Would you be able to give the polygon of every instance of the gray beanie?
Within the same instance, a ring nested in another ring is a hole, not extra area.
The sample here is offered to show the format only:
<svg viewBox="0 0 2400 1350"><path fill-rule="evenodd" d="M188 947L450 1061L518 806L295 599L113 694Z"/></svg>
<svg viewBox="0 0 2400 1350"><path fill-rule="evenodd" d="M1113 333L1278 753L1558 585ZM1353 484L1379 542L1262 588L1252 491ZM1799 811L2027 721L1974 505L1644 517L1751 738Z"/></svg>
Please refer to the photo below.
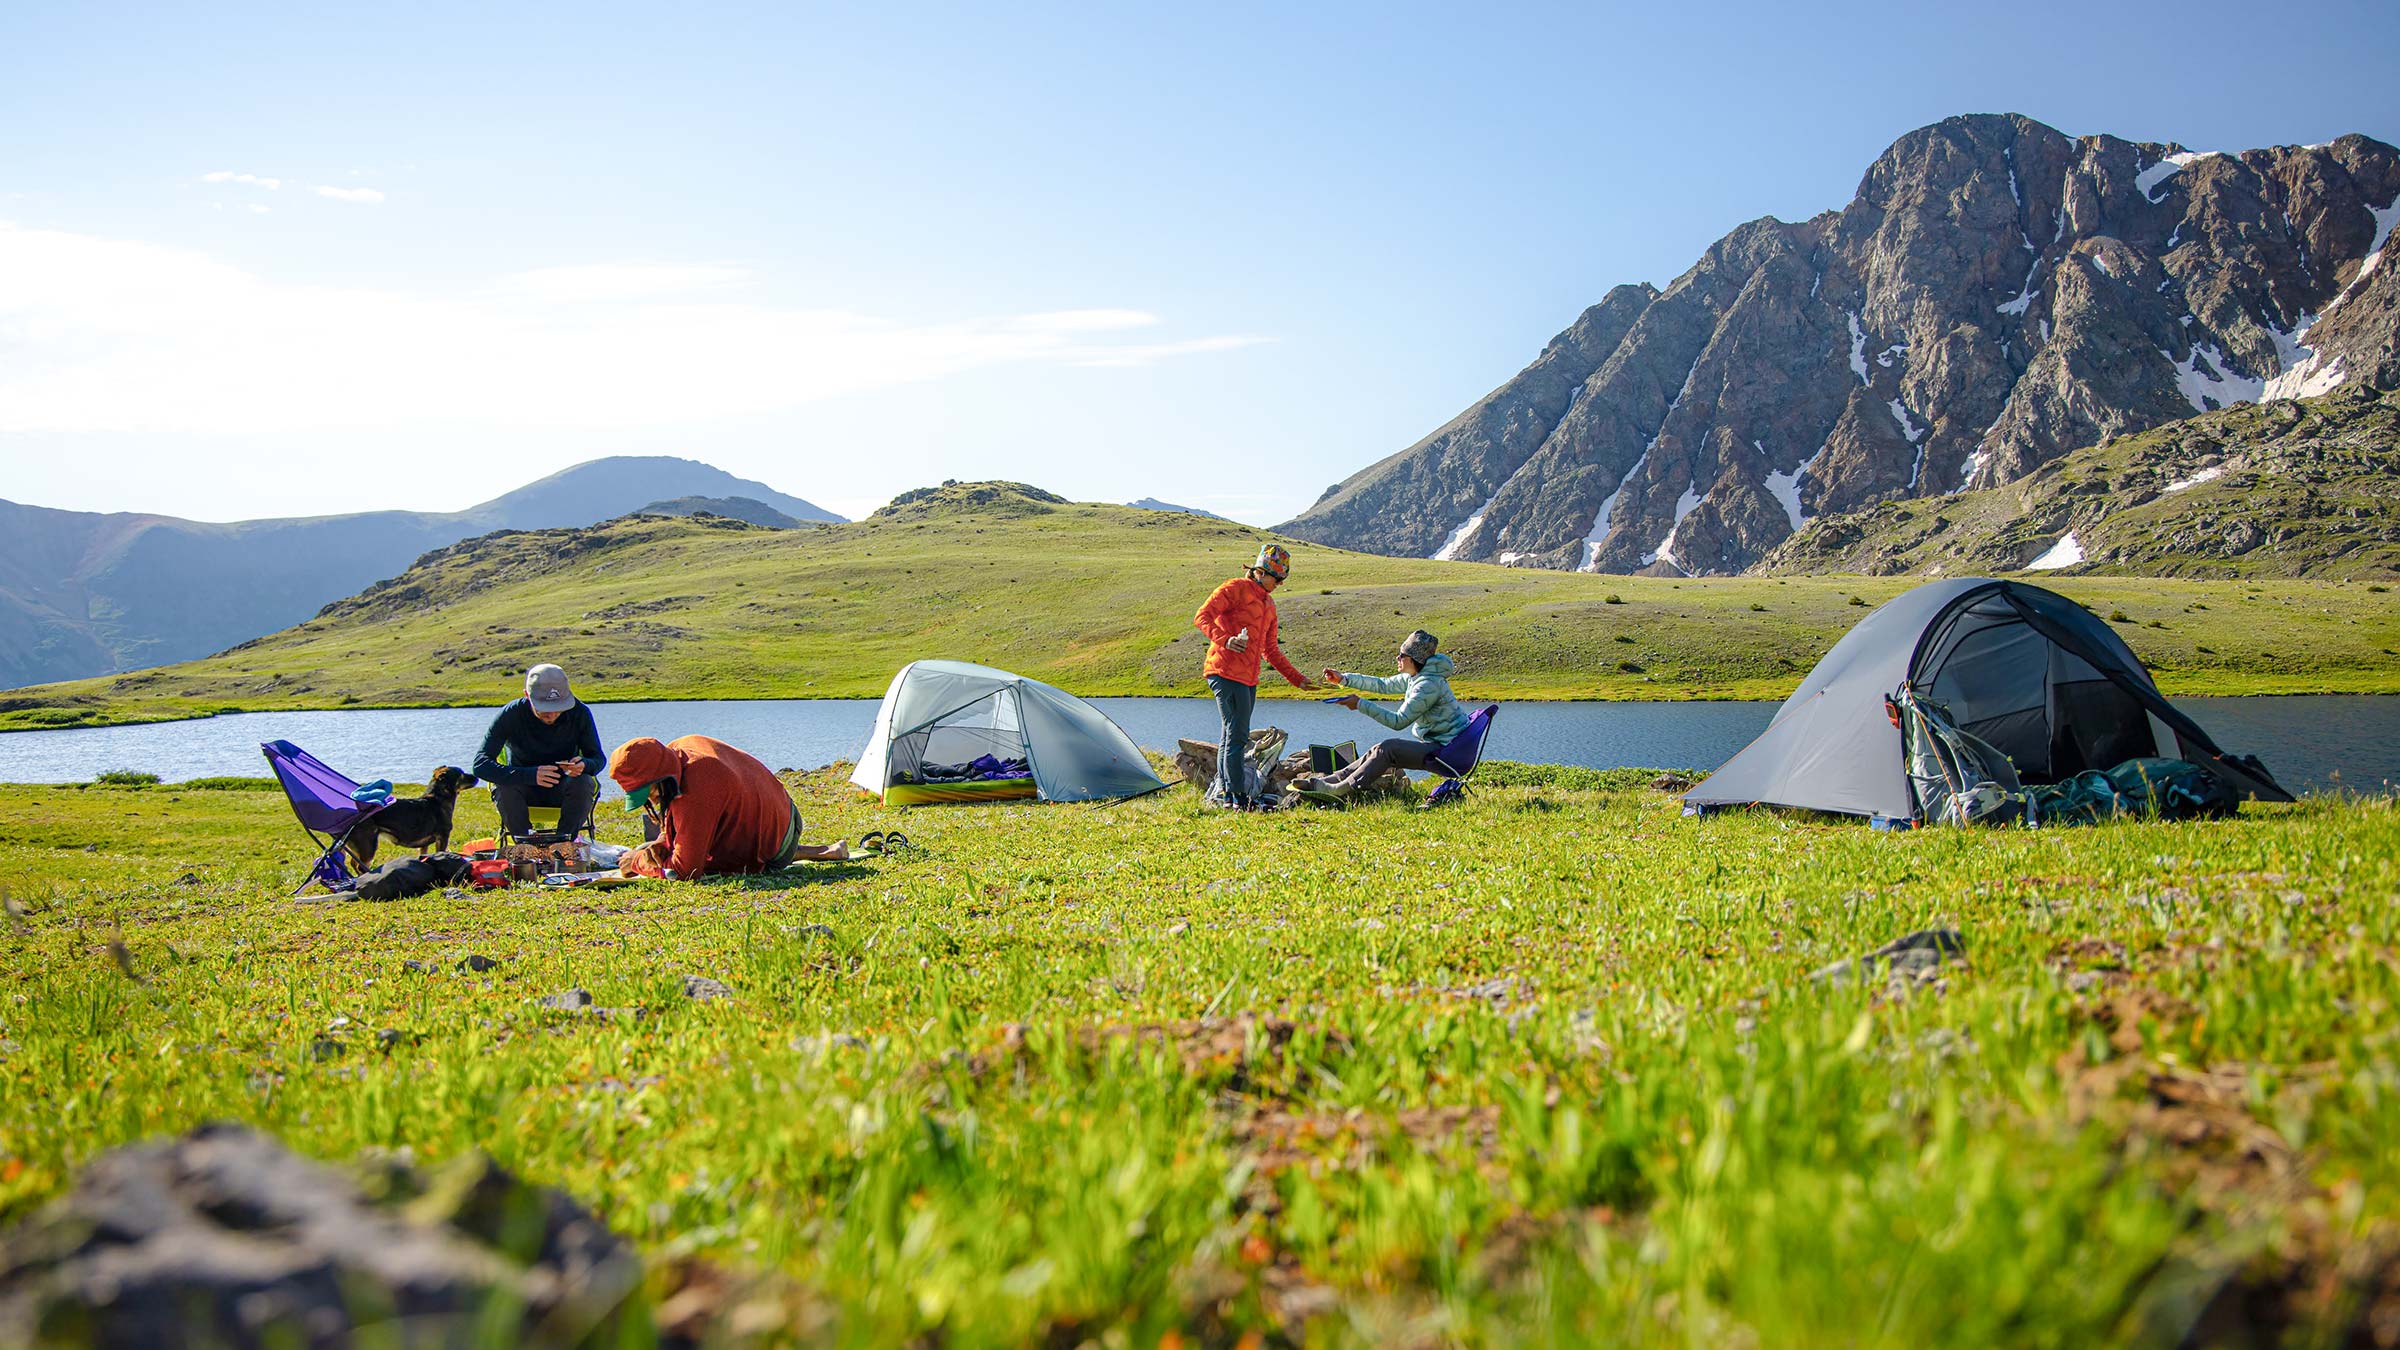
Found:
<svg viewBox="0 0 2400 1350"><path fill-rule="evenodd" d="M1401 645L1400 653L1421 665L1433 655L1438 646L1438 639L1427 631L1420 629L1412 632Z"/></svg>

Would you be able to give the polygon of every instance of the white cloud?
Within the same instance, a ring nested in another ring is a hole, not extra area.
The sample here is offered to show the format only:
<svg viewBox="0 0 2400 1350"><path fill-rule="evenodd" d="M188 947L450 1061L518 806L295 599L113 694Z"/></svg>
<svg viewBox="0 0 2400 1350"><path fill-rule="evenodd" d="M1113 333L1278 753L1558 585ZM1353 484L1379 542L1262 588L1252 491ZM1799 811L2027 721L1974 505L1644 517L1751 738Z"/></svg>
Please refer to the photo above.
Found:
<svg viewBox="0 0 2400 1350"><path fill-rule="evenodd" d="M1056 333L1103 332L1150 326L1160 322L1158 316L1144 311L1125 309L1080 309L1025 316L1015 321L1024 330Z"/></svg>
<svg viewBox="0 0 2400 1350"><path fill-rule="evenodd" d="M722 288L748 280L752 274L745 269L729 266L627 262L553 267L519 273L502 279L496 290L502 294L561 303L647 300Z"/></svg>
<svg viewBox="0 0 2400 1350"><path fill-rule="evenodd" d="M385 193L378 189L365 187L354 188L320 185L313 190L319 196L342 202L357 204L380 205L386 200Z"/></svg>
<svg viewBox="0 0 2400 1350"><path fill-rule="evenodd" d="M657 428L778 412L823 400L1008 365L1129 366L1249 344L1260 338L1212 337L1128 345L1111 338L1161 321L1145 311L1089 308L924 324L761 302L742 286L747 274L733 267L630 264L543 269L456 291L287 284L188 250L0 223L0 432L256 435L456 427L571 430Z"/></svg>
<svg viewBox="0 0 2400 1350"><path fill-rule="evenodd" d="M1078 366L1096 368L1125 368L1151 365L1165 359L1237 349L1272 341L1267 337L1248 335L1221 335L1174 342L1120 347L1096 350L1070 363Z"/></svg>
<svg viewBox="0 0 2400 1350"><path fill-rule="evenodd" d="M250 213L263 215L271 212L272 208L263 204L247 204L247 209Z"/></svg>
<svg viewBox="0 0 2400 1350"><path fill-rule="evenodd" d="M202 175L201 181L214 184L236 184L260 187L270 190L280 189L283 179L229 171L216 171Z"/></svg>

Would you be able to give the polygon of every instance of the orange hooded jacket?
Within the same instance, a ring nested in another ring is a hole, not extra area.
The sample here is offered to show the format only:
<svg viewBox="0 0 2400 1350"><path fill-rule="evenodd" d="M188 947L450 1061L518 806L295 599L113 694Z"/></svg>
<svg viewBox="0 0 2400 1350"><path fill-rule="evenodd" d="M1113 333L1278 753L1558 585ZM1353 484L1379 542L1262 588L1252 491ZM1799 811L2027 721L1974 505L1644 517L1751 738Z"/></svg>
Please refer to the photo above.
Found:
<svg viewBox="0 0 2400 1350"><path fill-rule="evenodd" d="M1261 653L1293 685L1307 688L1308 680L1286 659L1277 641L1277 609L1267 589L1246 575L1221 584L1195 614L1194 625L1210 639L1203 676L1219 676L1255 687L1261 679ZM1236 652L1224 644L1246 628L1250 636L1249 650Z"/></svg>
<svg viewBox="0 0 2400 1350"><path fill-rule="evenodd" d="M692 735L664 744L653 738L637 738L620 745L610 760L609 776L628 793L665 778L676 779L677 791L663 810L658 840L628 855L621 866L624 875L663 876L669 871L686 880L713 874L760 872L776 860L800 823L797 808L778 778L757 758L709 737Z"/></svg>

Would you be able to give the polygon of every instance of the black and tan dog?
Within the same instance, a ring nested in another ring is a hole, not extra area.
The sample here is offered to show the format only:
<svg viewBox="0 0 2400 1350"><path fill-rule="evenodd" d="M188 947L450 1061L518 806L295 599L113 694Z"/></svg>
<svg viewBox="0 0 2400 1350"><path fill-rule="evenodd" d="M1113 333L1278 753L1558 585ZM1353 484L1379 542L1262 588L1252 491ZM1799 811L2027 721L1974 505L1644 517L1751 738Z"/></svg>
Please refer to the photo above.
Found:
<svg viewBox="0 0 2400 1350"><path fill-rule="evenodd" d="M424 796L396 799L355 828L343 844L353 872L361 875L370 868L382 837L388 837L400 847L416 849L421 857L429 851L448 851L457 795L477 785L477 779L457 767L440 766L430 776Z"/></svg>

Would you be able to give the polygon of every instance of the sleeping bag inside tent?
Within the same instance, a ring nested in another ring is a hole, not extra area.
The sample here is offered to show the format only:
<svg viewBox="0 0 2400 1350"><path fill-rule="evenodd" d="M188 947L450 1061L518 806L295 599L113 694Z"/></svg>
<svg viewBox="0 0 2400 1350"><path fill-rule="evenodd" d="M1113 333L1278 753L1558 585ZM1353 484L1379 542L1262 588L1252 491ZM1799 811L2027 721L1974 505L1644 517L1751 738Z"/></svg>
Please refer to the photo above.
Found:
<svg viewBox="0 0 2400 1350"><path fill-rule="evenodd" d="M1104 713L1052 686L999 669L961 662L930 660L911 663L896 674L881 704L869 742L859 755L852 782L894 807L1036 798L1056 802L1113 800L1165 788L1131 738Z"/></svg>
<svg viewBox="0 0 2400 1350"><path fill-rule="evenodd" d="M2199 765L2231 799L2293 800L2255 758L2228 756L2198 725L2164 699L2138 658L2109 625L2064 596L2031 584L1986 578L1954 578L1918 586L1872 611L1818 663L1760 736L1684 797L1688 812L1736 805L1769 804L1867 816L1882 822L1925 823L1930 819L1926 786L1910 777L1911 746L1904 745L1901 708L1928 703L1975 744L2001 753L2023 785L2055 784L2140 759L2182 760Z"/></svg>

